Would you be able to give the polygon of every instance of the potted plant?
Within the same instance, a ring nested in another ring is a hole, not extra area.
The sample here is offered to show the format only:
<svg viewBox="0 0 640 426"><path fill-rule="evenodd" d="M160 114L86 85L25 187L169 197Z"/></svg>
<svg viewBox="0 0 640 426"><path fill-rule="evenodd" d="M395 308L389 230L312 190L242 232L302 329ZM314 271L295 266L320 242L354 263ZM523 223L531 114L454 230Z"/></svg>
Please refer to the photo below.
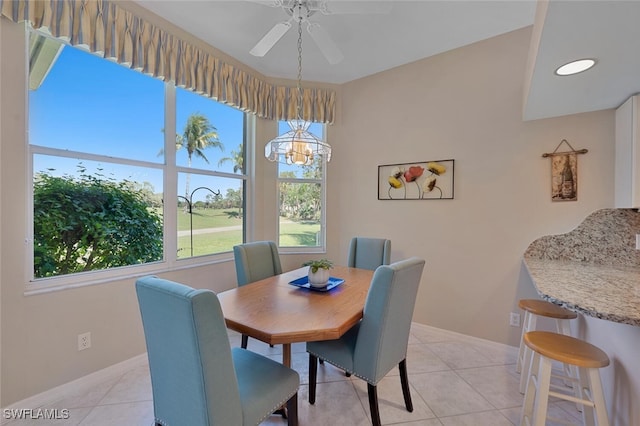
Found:
<svg viewBox="0 0 640 426"><path fill-rule="evenodd" d="M309 282L311 286L316 287L322 287L326 286L330 277L329 273L329 269L333 268L333 262L327 259L321 259L319 260L311 260L306 262L301 266L309 266L308 277Z"/></svg>

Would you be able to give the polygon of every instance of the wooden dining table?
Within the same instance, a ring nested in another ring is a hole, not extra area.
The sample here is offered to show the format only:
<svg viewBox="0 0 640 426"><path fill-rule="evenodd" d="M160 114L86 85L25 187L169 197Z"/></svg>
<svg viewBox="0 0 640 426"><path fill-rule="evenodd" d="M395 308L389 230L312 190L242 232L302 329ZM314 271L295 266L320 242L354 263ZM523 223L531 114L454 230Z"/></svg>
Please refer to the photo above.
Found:
<svg viewBox="0 0 640 426"><path fill-rule="evenodd" d="M327 291L320 291L292 285L291 281L305 277L308 271L307 266L219 293L218 297L221 304L227 327L233 330L272 345L283 344L283 365L291 366L291 343L336 339L360 321L363 315L363 308L374 271L335 265L330 271L332 278L344 279L343 283Z"/></svg>

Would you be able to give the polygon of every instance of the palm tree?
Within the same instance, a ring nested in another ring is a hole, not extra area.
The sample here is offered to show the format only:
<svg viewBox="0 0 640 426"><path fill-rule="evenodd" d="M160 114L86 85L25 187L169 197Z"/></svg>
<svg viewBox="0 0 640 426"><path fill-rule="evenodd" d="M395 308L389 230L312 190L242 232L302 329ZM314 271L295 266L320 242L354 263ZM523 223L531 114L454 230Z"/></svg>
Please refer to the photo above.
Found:
<svg viewBox="0 0 640 426"><path fill-rule="evenodd" d="M182 135L176 134L176 150L186 147L188 158L188 167L191 167L191 161L194 154L198 157L209 163L208 159L204 153L204 149L211 147L216 147L224 151L224 147L218 138L218 134L217 130L209 121L205 116L199 113L193 113L188 118L183 131ZM185 197L189 199L190 174L187 174L186 179Z"/></svg>
<svg viewBox="0 0 640 426"><path fill-rule="evenodd" d="M231 161L234 163L233 172L236 173L239 171L243 171L243 164L244 158L243 145L242 143L238 145L238 150L231 150L231 157L225 157L220 159L218 163L218 167L222 166L225 162Z"/></svg>

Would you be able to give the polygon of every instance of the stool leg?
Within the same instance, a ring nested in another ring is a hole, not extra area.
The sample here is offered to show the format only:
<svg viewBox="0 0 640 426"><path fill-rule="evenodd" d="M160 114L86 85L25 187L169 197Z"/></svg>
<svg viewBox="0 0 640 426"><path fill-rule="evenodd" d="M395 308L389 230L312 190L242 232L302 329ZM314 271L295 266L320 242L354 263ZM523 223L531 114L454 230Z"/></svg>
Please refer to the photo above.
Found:
<svg viewBox="0 0 640 426"><path fill-rule="evenodd" d="M581 398L580 390L577 385L578 379L579 378L578 371L578 367L570 365L565 363L563 366L564 374L570 378L575 379L575 381L568 380L564 380L565 385L574 389L574 394L576 398ZM557 319L556 324L557 332L564 335L571 336L571 333L569 320ZM579 403L576 403L576 408L578 411L582 411L583 405Z"/></svg>
<svg viewBox="0 0 640 426"><path fill-rule="evenodd" d="M545 426L547 414L552 365L552 361L546 357L540 356L539 369L537 375L537 390L534 405L534 418L531 426Z"/></svg>
<svg viewBox="0 0 640 426"><path fill-rule="evenodd" d="M527 347L524 352L524 356L523 365L520 378L519 391L523 395L525 392L526 388L532 369L532 350Z"/></svg>
<svg viewBox="0 0 640 426"><path fill-rule="evenodd" d="M528 377L531 373L531 366L532 350L524 344L524 340L521 340L520 355L518 359L521 363L521 373L519 389L521 395L525 393ZM536 326L536 315L531 314L527 311L525 315L525 319L523 327L523 334L529 331L535 330Z"/></svg>
<svg viewBox="0 0 640 426"><path fill-rule="evenodd" d="M609 425L606 405L602 388L599 371L593 368L588 370L590 386L592 399L594 403L594 408L597 419L598 426L607 426Z"/></svg>
<svg viewBox="0 0 640 426"><path fill-rule="evenodd" d="M523 340L524 334L529 331L527 326L529 319L530 313L526 310L525 313L522 324L522 330L519 351L516 367L516 372L519 373L521 372L524 358L524 353L526 346Z"/></svg>
<svg viewBox="0 0 640 426"><path fill-rule="evenodd" d="M571 336L570 324L568 320L558 319L557 318L556 323L557 332L567 336ZM578 378L577 371L577 367L567 364L563 364L564 372L566 376L577 379ZM572 381L565 381L565 385L573 387ZM579 397L579 393L576 391L576 397Z"/></svg>
<svg viewBox="0 0 640 426"><path fill-rule="evenodd" d="M590 381L589 370L585 368L577 368L578 374L579 398L587 402L592 401L591 392L591 385ZM586 426L595 426L595 420L594 407L587 405L583 404L582 409L583 424Z"/></svg>
<svg viewBox="0 0 640 426"><path fill-rule="evenodd" d="M540 355L537 353L533 353L530 368L531 374L528 375L527 385L521 416L520 426L526 426L531 422L533 414L533 408L536 395L538 376L538 367L540 360Z"/></svg>

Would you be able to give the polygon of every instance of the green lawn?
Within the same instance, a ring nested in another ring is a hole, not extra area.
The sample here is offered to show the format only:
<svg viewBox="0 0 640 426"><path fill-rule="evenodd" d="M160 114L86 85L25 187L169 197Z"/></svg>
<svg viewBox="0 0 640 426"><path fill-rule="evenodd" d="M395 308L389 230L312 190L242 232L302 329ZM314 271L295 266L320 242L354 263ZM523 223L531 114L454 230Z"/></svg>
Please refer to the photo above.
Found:
<svg viewBox="0 0 640 426"><path fill-rule="evenodd" d="M225 212L237 212L237 209L222 210L214 209L198 209L193 211L193 230L196 231L205 229L238 226L239 229L209 232L200 234L194 231L193 240L193 256L232 251L233 246L242 243L242 219L232 218ZM316 246L316 236L320 229L320 224L316 222L293 222L281 217L280 228L281 234L279 244L284 247ZM185 235L178 238L178 258L184 258L191 257L191 235ZM178 231L190 231L190 216L182 209L178 209Z"/></svg>
<svg viewBox="0 0 640 426"><path fill-rule="evenodd" d="M280 228L280 238L279 245L284 247L303 246L316 246L316 236L320 229L320 223L316 222L291 222L282 218L281 217Z"/></svg>
<svg viewBox="0 0 640 426"><path fill-rule="evenodd" d="M197 256L215 253L219 253L231 251L234 245L242 244L242 234L241 230L236 230L232 231L224 231L206 234L194 235L193 240L194 249L193 250L193 256ZM191 241L190 236L178 237L178 258L186 258L191 257L191 249L190 251Z"/></svg>
<svg viewBox="0 0 640 426"><path fill-rule="evenodd" d="M231 218L226 212L238 212L238 209L226 209L222 210L218 209L194 209L192 214L193 224L193 230L200 229L221 227L242 225L242 218ZM190 230L190 215L183 209L178 209L178 213L177 217L178 223L178 230Z"/></svg>

